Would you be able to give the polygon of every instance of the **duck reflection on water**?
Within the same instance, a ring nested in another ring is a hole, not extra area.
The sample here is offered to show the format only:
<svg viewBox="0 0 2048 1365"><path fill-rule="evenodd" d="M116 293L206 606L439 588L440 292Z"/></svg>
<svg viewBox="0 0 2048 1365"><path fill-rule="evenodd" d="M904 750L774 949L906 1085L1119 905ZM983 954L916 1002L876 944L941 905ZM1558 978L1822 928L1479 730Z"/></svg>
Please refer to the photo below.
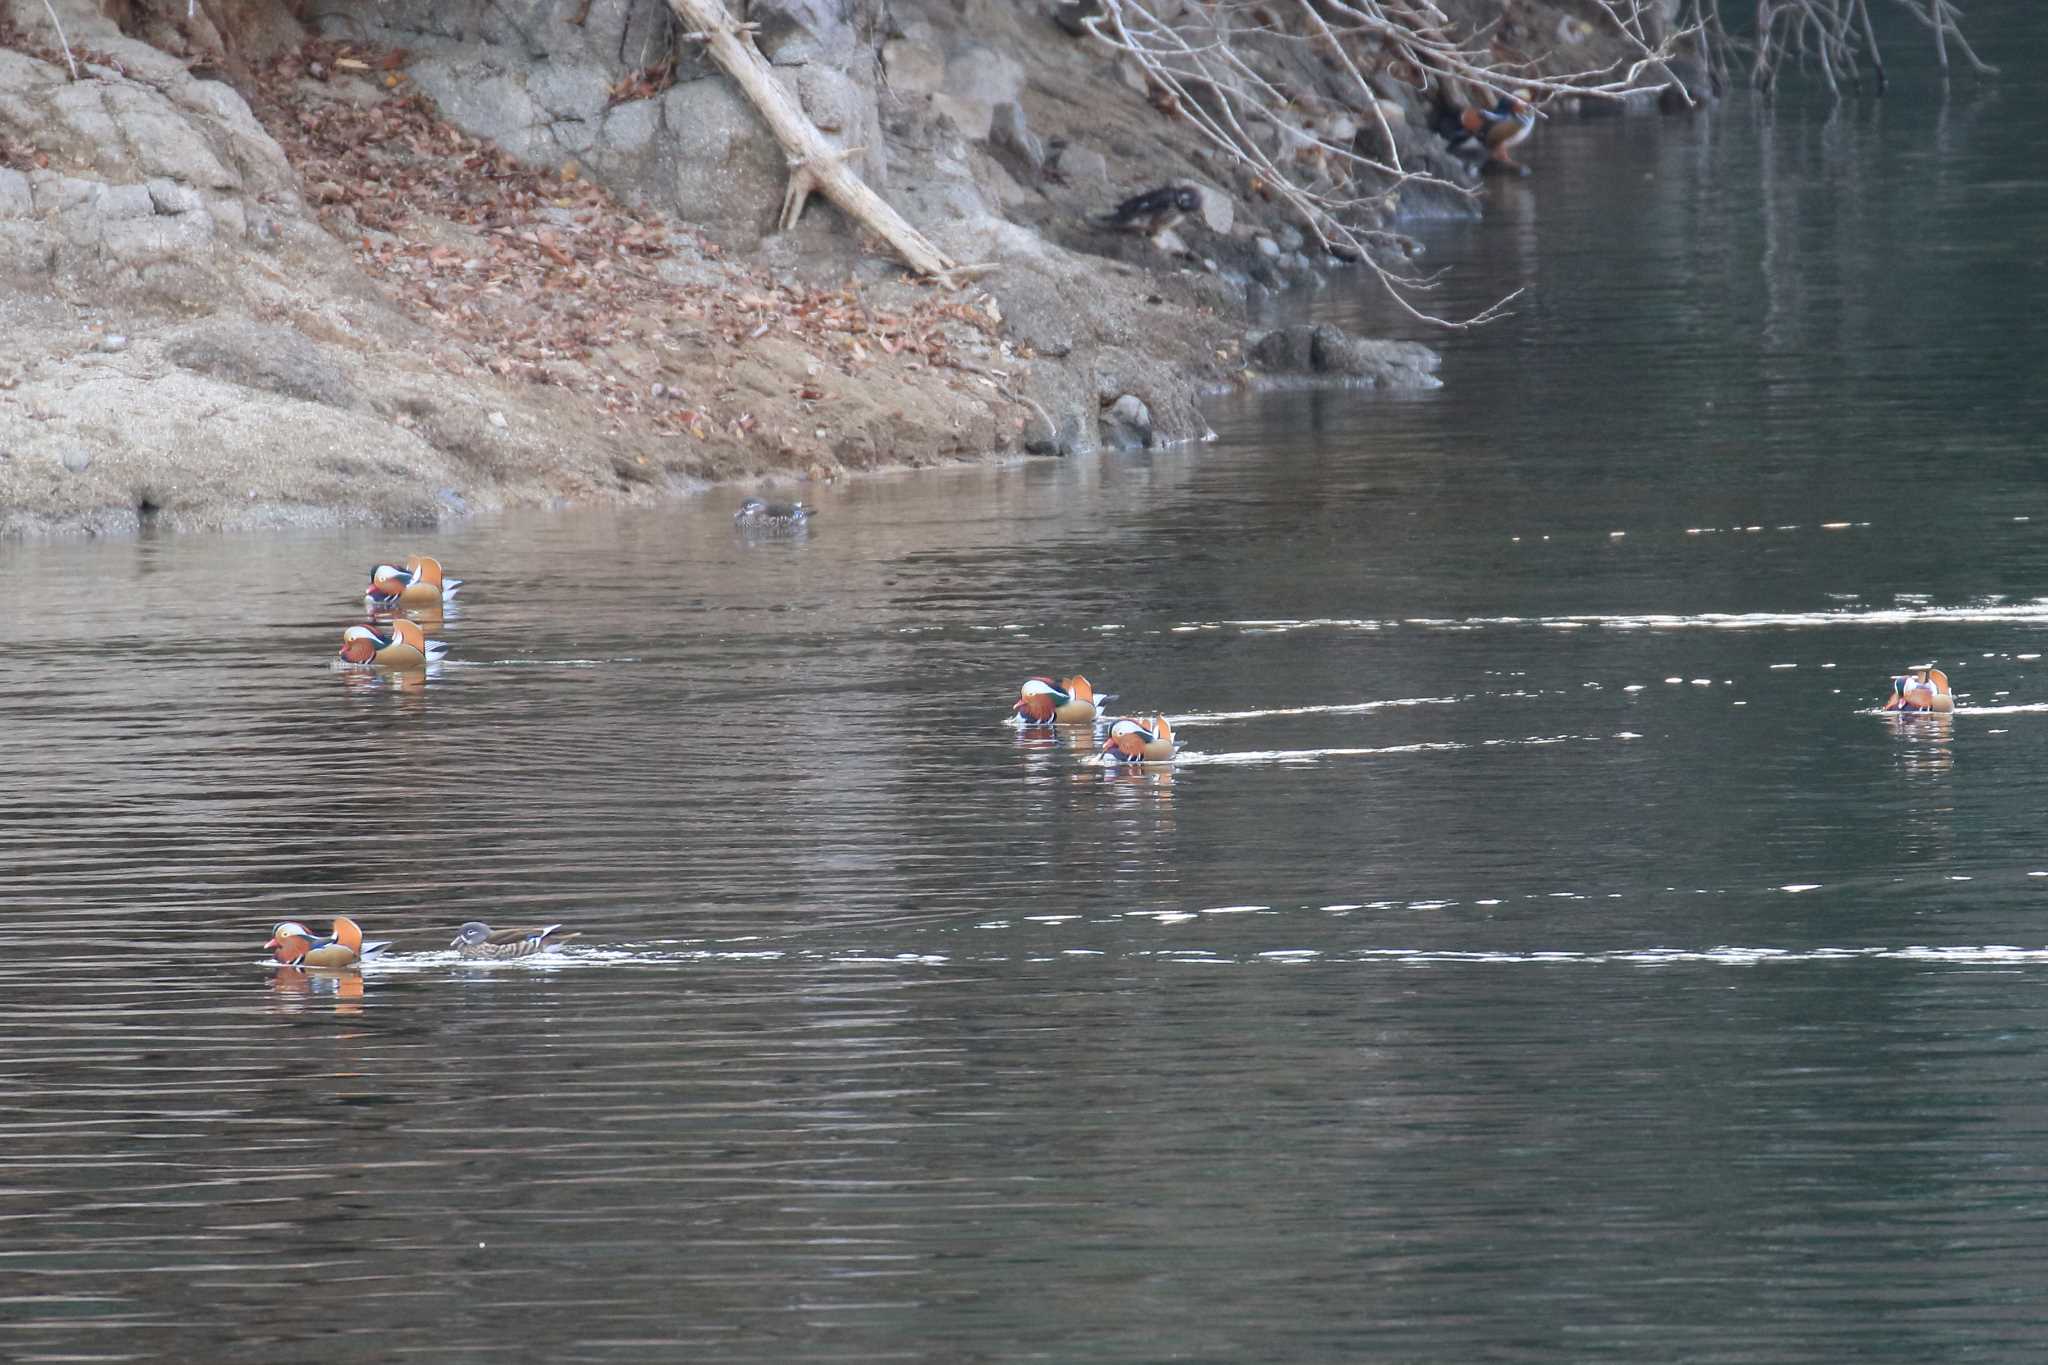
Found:
<svg viewBox="0 0 2048 1365"><path fill-rule="evenodd" d="M360 972L348 970L310 970L295 966L280 966L271 975L269 985L273 1001L285 1009L296 1012L309 1008L325 997L333 1002L336 1014L361 1014L366 996L366 983Z"/></svg>

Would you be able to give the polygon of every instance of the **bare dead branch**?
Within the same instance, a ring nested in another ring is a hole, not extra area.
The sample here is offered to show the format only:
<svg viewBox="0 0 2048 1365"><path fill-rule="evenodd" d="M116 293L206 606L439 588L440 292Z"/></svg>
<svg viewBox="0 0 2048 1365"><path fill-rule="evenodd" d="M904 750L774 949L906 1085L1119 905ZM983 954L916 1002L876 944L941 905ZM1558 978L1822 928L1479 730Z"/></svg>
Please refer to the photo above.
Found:
<svg viewBox="0 0 2048 1365"><path fill-rule="evenodd" d="M70 79L74 82L79 81L79 71L58 17L50 0L43 0L45 9L53 25L70 72Z"/></svg>
<svg viewBox="0 0 2048 1365"><path fill-rule="evenodd" d="M780 215L782 229L792 228L812 192L822 193L856 222L883 240L911 269L949 283L956 265L864 183L846 162L851 150L832 146L776 78L751 38L754 25L735 23L722 0L666 0L672 10L690 30L687 39L702 42L761 115L789 157L790 175Z"/></svg>
<svg viewBox="0 0 2048 1365"><path fill-rule="evenodd" d="M1287 208L1323 251L1365 263L1405 313L1436 325L1464 329L1502 315L1513 295L1469 316L1452 319L1425 310L1415 301L1438 284L1438 276L1412 271L1401 248L1407 239L1372 225L1370 214L1407 186L1422 185L1463 197L1474 193L1472 187L1430 172L1403 156L1393 119L1402 110L1381 100L1372 78L1392 78L1447 102L1496 101L1505 95L1527 100L1564 95L1611 97L1651 89L1670 79L1665 63L1682 34L1651 39L1638 0L1604 0L1610 14L1630 37L1631 57L1594 70L1549 77L1489 52L1490 26L1456 37L1449 20L1430 0L1271 0L1257 7L1225 0L1103 0L1102 13L1084 21L1097 38L1135 63L1160 106L1181 118ZM1254 35L1263 44L1300 52L1327 75L1328 94L1314 96L1279 87L1247 57ZM1361 129L1377 134L1361 143Z"/></svg>

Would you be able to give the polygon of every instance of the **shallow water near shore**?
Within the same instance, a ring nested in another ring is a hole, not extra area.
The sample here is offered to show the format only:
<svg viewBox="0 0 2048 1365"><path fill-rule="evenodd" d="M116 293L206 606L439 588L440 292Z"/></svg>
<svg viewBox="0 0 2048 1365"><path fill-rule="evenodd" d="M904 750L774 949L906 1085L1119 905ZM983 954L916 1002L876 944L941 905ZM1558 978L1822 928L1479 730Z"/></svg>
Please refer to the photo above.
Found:
<svg viewBox="0 0 2048 1365"><path fill-rule="evenodd" d="M511 516L420 538L362 533L0 546L9 781L0 796L0 1355L13 1359L978 1360L2034 1361L2044 1342L2048 860L2037 819L2048 760L2048 504L2039 496L2038 259L2016 248L2048 185L2008 164L2019 87L1985 103L1729 107L1713 120L1549 128L1484 222L1426 229L1448 308L1532 285L1517 318L1446 346L1445 390L1418 399L1289 392L1223 401L1204 447L876 479L825 489L809 535L743 538L721 496L653 511ZM470 581L438 631L451 657L421 680L330 667L371 562L427 550ZM1088 734L1022 735L1002 722L1024 675L1076 671L1174 724L1187 750L1174 770L1099 771ZM273 920L347 914L397 947L359 976L272 971L260 948ZM462 964L447 940L473 920L571 923L584 937L531 963ZM1935 660L1963 694L1953 718L1872 716L1892 671ZM1385 306L1343 286L1289 307L1384 331Z"/></svg>

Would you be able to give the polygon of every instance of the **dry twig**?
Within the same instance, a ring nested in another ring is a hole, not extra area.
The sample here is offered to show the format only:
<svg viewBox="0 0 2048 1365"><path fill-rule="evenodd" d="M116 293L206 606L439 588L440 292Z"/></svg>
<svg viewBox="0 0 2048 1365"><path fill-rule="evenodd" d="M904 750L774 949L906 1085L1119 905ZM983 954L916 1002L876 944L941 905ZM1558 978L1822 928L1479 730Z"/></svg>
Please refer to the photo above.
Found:
<svg viewBox="0 0 2048 1365"><path fill-rule="evenodd" d="M1471 189L1405 163L1371 77L1383 71L1423 90L1483 94L1489 102L1506 94L1540 97L1565 94L1615 97L1644 89L1645 72L1660 73L1682 33L1650 42L1636 0L1609 0L1605 8L1630 37L1637 54L1627 62L1559 77L1541 77L1491 52L1482 33L1456 39L1445 15L1426 0L1278 0L1251 8L1225 0L1167 5L1155 0L1103 0L1103 13L1085 21L1098 38L1134 60L1154 89L1154 104L1179 115L1289 207L1326 251L1365 262L1404 311L1419 319L1458 329L1498 317L1512 295L1470 316L1454 320L1423 311L1410 297L1434 287L1434 279L1385 262L1386 250L1401 245L1400 235L1361 225L1366 213L1403 186L1420 182L1463 195ZM1298 97L1259 74L1240 46L1254 32L1264 41L1294 42L1334 66L1342 117L1305 118ZM1356 136L1360 125L1376 127L1381 155L1361 149Z"/></svg>

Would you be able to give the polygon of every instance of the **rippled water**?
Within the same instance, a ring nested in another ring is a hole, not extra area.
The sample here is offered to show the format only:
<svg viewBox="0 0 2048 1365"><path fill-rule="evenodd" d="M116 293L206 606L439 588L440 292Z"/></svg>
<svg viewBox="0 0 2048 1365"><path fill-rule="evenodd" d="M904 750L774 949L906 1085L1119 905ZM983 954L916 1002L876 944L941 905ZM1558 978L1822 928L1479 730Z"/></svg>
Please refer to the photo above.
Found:
<svg viewBox="0 0 2048 1365"><path fill-rule="evenodd" d="M2048 508L2039 499L2038 258L2011 249L2044 184L2008 164L2000 108L1959 104L1548 129L1486 223L1431 229L1455 298L1535 284L1518 319L1449 346L1445 391L1417 400L1290 393L1221 403L1206 447L831 487L809 536L742 540L722 496L651 512L505 517L422 539L354 534L0 546L6 783L0 814L0 1356L16 1359L1887 1361L2038 1359L2042 1334L2048 856L2037 821L2048 742ZM471 581L441 628L451 659L412 683L328 667L370 562L422 548ZM1173 772L1094 769L1085 739L1022 737L1002 721L1025 674L1078 671L1174 723L1188 751ZM346 914L399 946L358 977L272 971L260 949L272 920ZM584 937L536 964L463 966L444 945L468 919L570 922ZM1873 716L1891 671L1932 658L1955 678L1965 709L1945 720ZM1309 306L1385 326L1379 304L1334 290Z"/></svg>

